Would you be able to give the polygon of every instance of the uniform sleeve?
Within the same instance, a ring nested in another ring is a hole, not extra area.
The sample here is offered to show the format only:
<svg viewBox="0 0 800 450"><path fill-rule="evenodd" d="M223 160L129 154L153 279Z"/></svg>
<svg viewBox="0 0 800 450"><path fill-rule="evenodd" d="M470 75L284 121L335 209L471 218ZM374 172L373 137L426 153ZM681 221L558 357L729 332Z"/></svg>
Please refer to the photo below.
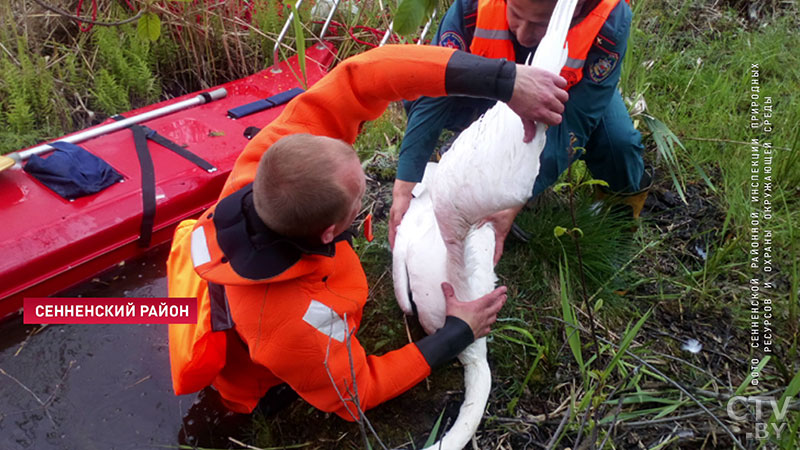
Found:
<svg viewBox="0 0 800 450"><path fill-rule="evenodd" d="M589 138L603 116L616 90L620 79L622 62L627 46L632 14L627 2L620 1L602 28L587 56L581 81L569 90L569 100L566 104L562 124L548 128L546 145L540 160L542 169L536 180L533 193L537 195L554 183L558 177L568 166L568 157L567 152L569 148L585 148Z"/></svg>
<svg viewBox="0 0 800 450"><path fill-rule="evenodd" d="M316 320L312 318L309 323L302 319L293 320L284 324L270 341L269 345L255 356L256 362L267 367L279 378L290 385L304 400L321 410L334 413L351 422L359 416L353 400L357 391L360 408L365 411L402 393L414 386L430 374L430 367L423 355L414 343L380 356L368 355L354 335L347 339L344 332L344 321L336 314L331 321ZM319 313L326 307L318 305ZM353 330L352 323L348 329Z"/></svg>
<svg viewBox="0 0 800 450"><path fill-rule="evenodd" d="M458 97L435 98L423 97L406 105L408 118L406 131L400 148L397 175L397 179L412 182L421 181L425 167L435 148L442 131L446 129L453 131L460 132L492 106L495 102L482 99ZM465 1L458 0L451 5L441 22L432 43L434 45L468 51L475 28L465 26L464 15Z"/></svg>
<svg viewBox="0 0 800 450"><path fill-rule="evenodd" d="M440 47L405 45L388 45L348 58L307 91L290 102L278 118L260 131L248 144L237 160L220 197L224 197L252 181L261 155L277 140L290 134L307 133L339 139L353 144L363 122L377 119L391 102L403 99L413 100L423 96L464 95L502 99L511 96L516 70L514 64L502 63ZM469 70L472 76L465 76Z"/></svg>
<svg viewBox="0 0 800 450"><path fill-rule="evenodd" d="M255 362L266 367L276 376L288 384L305 400L323 411L335 413L347 421L359 417L354 400L356 391L362 412L370 409L405 392L428 376L433 368L439 367L450 361L474 341L470 326L460 319L448 315L444 326L433 334L380 356L367 355L353 332L355 328L354 320L348 317L346 326L342 316L320 302L313 300L301 319L293 319L283 324L265 349L259 350L254 356ZM347 338L345 330L350 330L351 336Z"/></svg>
<svg viewBox="0 0 800 450"><path fill-rule="evenodd" d="M441 97L437 98L423 97L410 104L408 111L408 122L400 150L397 173L397 179L412 182L417 182L421 181L426 165L432 154L443 130L447 129L456 132L462 131L489 109L496 101L491 100L463 97Z"/></svg>

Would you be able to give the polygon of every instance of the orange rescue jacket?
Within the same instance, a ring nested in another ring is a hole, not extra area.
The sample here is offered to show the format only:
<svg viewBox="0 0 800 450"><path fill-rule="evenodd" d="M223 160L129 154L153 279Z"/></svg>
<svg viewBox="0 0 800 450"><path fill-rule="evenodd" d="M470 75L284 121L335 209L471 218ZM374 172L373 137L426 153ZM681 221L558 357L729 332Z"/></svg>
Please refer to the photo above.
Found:
<svg viewBox="0 0 800 450"><path fill-rule="evenodd" d="M475 31L470 48L471 53L491 58L504 58L515 62L515 53L506 13L506 0L479 0ZM568 58L560 74L568 83L568 89L578 83L583 78L583 67L589 51L597 36L612 10L616 7L620 0L601 0L597 6L579 23L570 29L567 36L568 52Z"/></svg>
<svg viewBox="0 0 800 450"><path fill-rule="evenodd" d="M310 133L340 139L353 144L362 123L379 117L391 101L456 93L509 100L516 66L485 59L441 47L419 46L388 46L349 58L311 88L290 102L279 117L255 136L238 159L217 204L195 221L184 221L177 230L168 262L169 296L197 296L200 300L198 325L169 325L170 353L174 390L179 394L193 392L213 383L230 410L250 413L270 387L286 381L307 402L324 411L332 412L349 421L359 416L351 402L342 402L357 386L361 409L367 410L405 391L430 374L430 366L416 345L410 344L381 356L367 356L356 336L368 292L367 280L357 256L346 239L331 244L311 246L276 235L252 217L252 183L260 156L281 137L296 133ZM487 82L493 78L451 77L450 73L466 73L463 68L474 64L494 67L486 73L499 74L497 83ZM259 242L250 237L255 228ZM210 296L209 287L217 293Z"/></svg>

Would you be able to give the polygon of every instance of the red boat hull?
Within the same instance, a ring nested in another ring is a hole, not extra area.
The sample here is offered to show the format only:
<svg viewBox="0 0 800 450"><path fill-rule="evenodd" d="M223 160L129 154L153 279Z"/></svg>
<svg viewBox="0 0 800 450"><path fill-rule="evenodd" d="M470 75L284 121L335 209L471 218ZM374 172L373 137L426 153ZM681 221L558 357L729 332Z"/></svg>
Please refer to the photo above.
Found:
<svg viewBox="0 0 800 450"><path fill-rule="evenodd" d="M93 195L68 202L17 167L0 173L0 221L5 231L0 239L0 319L19 310L25 297L49 296L87 279L117 263L136 256L148 250L138 245L142 215L142 194L139 164L131 131L125 128L78 144L102 158L124 176L125 180ZM153 142L148 143L155 169L157 205L150 248L168 242L178 222L196 215L214 203L236 159L247 142L242 132L251 125L262 128L278 116L284 106L269 109L237 120L227 118L228 109L268 97L301 85L294 74L300 74L298 61L295 57L279 65L281 73L274 73L268 69L248 77L219 86L227 89L228 97L148 121L143 124L208 161L219 169L212 174ZM333 45L316 45L307 50L306 72L308 83L312 84L324 76L335 55ZM127 117L195 97L197 92L123 114Z"/></svg>

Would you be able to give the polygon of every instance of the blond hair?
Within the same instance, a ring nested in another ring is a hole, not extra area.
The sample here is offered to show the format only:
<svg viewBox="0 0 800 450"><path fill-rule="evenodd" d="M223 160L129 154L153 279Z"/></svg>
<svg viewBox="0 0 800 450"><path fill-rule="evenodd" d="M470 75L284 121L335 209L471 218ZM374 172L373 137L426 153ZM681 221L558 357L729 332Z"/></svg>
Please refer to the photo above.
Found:
<svg viewBox="0 0 800 450"><path fill-rule="evenodd" d="M352 206L354 198L339 178L344 162L357 157L351 146L340 140L306 134L296 134L282 138L273 144L261 157L254 181L253 190L254 206L259 217L273 231L288 237L315 237L328 227L345 219Z"/></svg>

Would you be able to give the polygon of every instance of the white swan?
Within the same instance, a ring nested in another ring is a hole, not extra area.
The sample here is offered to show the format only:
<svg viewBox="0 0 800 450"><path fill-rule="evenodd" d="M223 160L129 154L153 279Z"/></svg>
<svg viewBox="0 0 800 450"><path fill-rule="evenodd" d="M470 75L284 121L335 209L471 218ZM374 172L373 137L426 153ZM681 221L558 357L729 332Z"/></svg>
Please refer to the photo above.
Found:
<svg viewBox="0 0 800 450"><path fill-rule="evenodd" d="M493 266L495 240L493 227L489 224L478 227L482 220L498 211L523 205L529 197L539 170L539 158L545 144L545 125L537 124L535 137L530 143L524 144L522 120L504 103L499 102L477 121L464 130L438 164L428 164L423 181L416 186L413 199L397 230L393 258L393 274L397 301L405 314L412 314L412 299L423 328L430 334L442 326L445 318L445 300L439 284L445 279L452 284L457 298L466 301L476 299L492 291L496 282ZM486 357L486 340L482 337L466 348L459 356L465 375L465 397L457 419L442 439L428 449L460 450L470 441L480 423L491 388L491 376ZM552 15L546 34L537 49L530 65L558 74L567 58L565 42L577 0L559 0Z"/></svg>

